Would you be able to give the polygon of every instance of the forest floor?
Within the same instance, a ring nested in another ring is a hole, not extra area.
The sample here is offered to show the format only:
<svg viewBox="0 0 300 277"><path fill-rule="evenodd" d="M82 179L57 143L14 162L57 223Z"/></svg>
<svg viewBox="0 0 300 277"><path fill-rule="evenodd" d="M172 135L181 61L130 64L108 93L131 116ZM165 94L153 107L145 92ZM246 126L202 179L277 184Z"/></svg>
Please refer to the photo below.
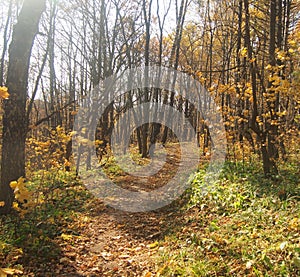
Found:
<svg viewBox="0 0 300 277"><path fill-rule="evenodd" d="M214 189L203 195L202 185L204 184L205 168L200 167L198 172L191 181L192 186L186 194L169 205L154 211L132 213L118 210L106 205L103 201L93 196L72 173L57 171L48 171L38 174L31 182L32 189L38 193L36 205L26 213L15 212L11 215L0 217L0 277L12 276L37 277L63 276L70 277L114 276L118 277L137 276L143 277L160 276L299 276L300 272L300 212L299 159L282 169L280 175L269 178L265 178L253 162L225 164L223 172ZM116 164L109 162L104 166L107 174L116 183L129 190L141 189L147 191L163 186L175 173L179 166L180 156L177 144L167 146L167 162L158 174L141 179L124 174ZM136 161L142 163L146 160Z"/></svg>
<svg viewBox="0 0 300 277"><path fill-rule="evenodd" d="M81 276L154 276L155 268L155 262L153 258L158 249L158 239L163 238L165 233L176 229L183 216L180 211L181 202L177 201L168 206L155 211L141 213L133 213L117 210L104 204L104 202L90 194L81 184L75 182L68 188L55 189L54 193L48 201L47 207L39 207L36 218L32 215L25 215L25 219L15 220L9 216L2 219L2 224L6 225L2 232L5 232L5 228L17 230L11 236L11 247L4 243L2 247L9 249L0 256L0 267L11 267L19 269L23 276L66 276L70 277ZM106 172L112 180L124 188L134 190L138 188L147 191L163 186L176 172L180 158L178 144L168 147L167 162L158 174L142 179L128 175L114 165L106 165ZM69 181L60 180L65 184ZM1 245L1 231L0 232L0 247ZM141 160L136 162L146 162Z"/></svg>
<svg viewBox="0 0 300 277"><path fill-rule="evenodd" d="M94 215L82 226L81 234L79 238L74 237L66 242L62 249L64 257L56 271L57 276L154 276L155 270L155 260L152 259L156 255L158 247L158 240L163 238L164 233L175 227L182 215L170 207L157 212L139 213L134 214L115 210L111 208L103 206L101 202L94 202L92 210Z"/></svg>
<svg viewBox="0 0 300 277"><path fill-rule="evenodd" d="M67 257L65 266L62 267L61 276L104 276L154 276L155 272L155 261L152 256L157 254L158 247L158 240L163 238L165 233L175 229L184 216L180 211L181 201L176 201L170 205L155 211L133 213L117 210L104 204L100 199L93 199L89 204L87 208L89 213L82 228L80 239L76 239L73 246L68 242L63 249L64 256ZM167 156L165 164L158 174L143 178L135 177L110 166L107 169L107 173L115 183L125 189L136 191L140 189L146 191L150 191L162 186L172 178L176 172L180 161L180 150L177 143L167 147ZM142 160L137 162L142 163Z"/></svg>
<svg viewBox="0 0 300 277"><path fill-rule="evenodd" d="M67 242L63 249L63 253L66 258L57 270L57 276L154 276L155 272L155 260L152 258L156 255L158 248L158 240L163 238L165 233L176 229L183 216L180 211L180 206L183 204L178 201L168 206L155 211L134 213L117 210L104 204L100 199L93 199L89 204L87 208L88 214L83 222L85 222L82 227L80 237ZM145 191L150 191L164 185L164 183L174 176L180 160L179 147L175 144L168 147L168 151L167 162L158 174L141 179L118 171L111 170L112 166L108 167L108 173L115 183L126 189L133 190L141 189Z"/></svg>

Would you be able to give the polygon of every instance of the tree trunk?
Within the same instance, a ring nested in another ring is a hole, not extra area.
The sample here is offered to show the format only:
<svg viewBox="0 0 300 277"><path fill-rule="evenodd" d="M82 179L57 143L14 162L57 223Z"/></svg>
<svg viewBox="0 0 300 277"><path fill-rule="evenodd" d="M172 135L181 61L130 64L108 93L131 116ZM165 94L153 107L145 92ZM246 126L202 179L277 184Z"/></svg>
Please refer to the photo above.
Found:
<svg viewBox="0 0 300 277"><path fill-rule="evenodd" d="M175 72L174 76L172 80L170 80L172 87L171 85L170 96L170 106L173 107L174 105L174 100L175 94L174 90L177 76L176 70L177 71L179 64L180 45L181 45L182 34L184 26L187 9L188 1L182 0L180 5L179 14L177 15L176 22L176 27L175 36L171 51L170 58L169 66L175 70ZM169 128L165 125L163 132L162 140L162 144L165 145L167 141L168 137L168 132ZM166 97L164 100L164 105L166 101ZM165 95L168 96L168 94Z"/></svg>
<svg viewBox="0 0 300 277"><path fill-rule="evenodd" d="M268 145L268 151L271 165L269 173L273 173L277 174L276 160L278 159L278 147L276 141L277 136L278 138L278 127L276 124L272 124L272 122L278 122L277 111L278 113L279 99L279 95L273 88L272 82L269 82L268 85L269 90L269 94L272 94L273 96L271 101L267 100L271 116L271 121L270 125L267 139ZM269 53L269 64L273 67L277 66L276 57L276 26L281 25L277 23L282 19L278 18L277 11L278 8L276 0L272 0L270 3L270 30ZM279 31L282 28L278 28ZM281 30L280 33L281 38Z"/></svg>
<svg viewBox="0 0 300 277"><path fill-rule="evenodd" d="M148 67L150 64L150 46L151 32L150 34L151 26L151 18L152 0L149 1L148 8L147 5L147 1L143 0L143 6L144 22L146 30L145 35L145 81L144 79L145 84L142 102L145 103L149 102L149 98L150 90L148 86L147 88L149 76L149 71ZM141 132L141 144L142 142L141 150L141 154L144 159L148 156L148 138L149 128L148 115L148 111L142 111L144 120L147 122L141 126L143 127L140 128Z"/></svg>
<svg viewBox="0 0 300 277"><path fill-rule="evenodd" d="M25 177L25 144L28 121L26 117L26 104L28 80L28 75L31 53L35 37L38 31L38 27L41 16L46 6L46 1L36 0L26 0L19 15L17 24L14 27L11 44L9 50L9 62L7 80L6 84L9 90L10 98L4 102L3 131L1 170L0 197L0 201L4 201L5 205L0 208L0 214L7 213L11 210L13 199L13 192L9 185L11 181L16 180L21 176Z"/></svg>
<svg viewBox="0 0 300 277"><path fill-rule="evenodd" d="M5 56L7 52L8 40L9 40L8 35L12 12L12 1L10 1L9 4L8 14L4 29L3 40L3 47L0 64L0 86L3 86L4 76L5 58Z"/></svg>

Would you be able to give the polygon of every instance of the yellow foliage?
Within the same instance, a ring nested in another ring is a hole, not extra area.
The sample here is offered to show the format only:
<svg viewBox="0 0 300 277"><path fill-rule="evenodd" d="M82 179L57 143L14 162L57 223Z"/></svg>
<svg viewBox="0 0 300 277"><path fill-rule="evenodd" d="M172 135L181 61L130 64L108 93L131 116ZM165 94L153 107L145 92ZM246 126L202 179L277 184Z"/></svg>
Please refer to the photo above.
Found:
<svg viewBox="0 0 300 277"><path fill-rule="evenodd" d="M148 245L148 248L153 249L158 247L159 245L158 241L155 241L155 242Z"/></svg>
<svg viewBox="0 0 300 277"><path fill-rule="evenodd" d="M21 177L16 181L12 181L10 184L11 187L14 191L16 202L13 203L13 208L19 212L20 212L21 216L22 216L26 213L26 209L30 207L32 204L32 194L28 189L26 186L25 179L22 177ZM19 204L19 202L21 204L21 208Z"/></svg>
<svg viewBox="0 0 300 277"><path fill-rule="evenodd" d="M298 230L300 226L300 220L299 218L295 218L291 220L288 225L289 230Z"/></svg>
<svg viewBox="0 0 300 277"><path fill-rule="evenodd" d="M4 99L8 99L9 97L8 88L0 86L0 98Z"/></svg>
<svg viewBox="0 0 300 277"><path fill-rule="evenodd" d="M13 181L10 183L10 187L14 190L15 190L18 184L18 182L17 181Z"/></svg>
<svg viewBox="0 0 300 277"><path fill-rule="evenodd" d="M281 61L285 61L287 58L286 52L281 50L277 50L277 54L276 52L277 56L277 60L278 59Z"/></svg>
<svg viewBox="0 0 300 277"><path fill-rule="evenodd" d="M266 66L266 70L272 70L273 67L269 64Z"/></svg>
<svg viewBox="0 0 300 277"><path fill-rule="evenodd" d="M66 234L62 233L61 236L62 239L68 241L68 240L72 240L73 238L73 236L71 235Z"/></svg>
<svg viewBox="0 0 300 277"><path fill-rule="evenodd" d="M241 48L240 55L242 57L247 57L248 52L247 48L243 48L242 50Z"/></svg>
<svg viewBox="0 0 300 277"><path fill-rule="evenodd" d="M289 43L291 47L295 47L297 44L298 43L294 40L293 39L289 40Z"/></svg>
<svg viewBox="0 0 300 277"><path fill-rule="evenodd" d="M67 146L75 132L66 132L65 129L60 126L56 128L50 130L46 128L40 131L36 137L37 138L32 137L27 139L27 152L28 162L27 166L28 174L32 173L32 168L33 170L42 169L49 170L52 168L63 169L66 165L65 158L66 156ZM44 131L48 131L46 136L44 135Z"/></svg>
<svg viewBox="0 0 300 277"><path fill-rule="evenodd" d="M10 185L13 190L14 188L15 197L19 202L23 203L29 199L30 197L30 193L26 187L25 180L22 176L21 178L19 178L17 182L15 181L11 182Z"/></svg>

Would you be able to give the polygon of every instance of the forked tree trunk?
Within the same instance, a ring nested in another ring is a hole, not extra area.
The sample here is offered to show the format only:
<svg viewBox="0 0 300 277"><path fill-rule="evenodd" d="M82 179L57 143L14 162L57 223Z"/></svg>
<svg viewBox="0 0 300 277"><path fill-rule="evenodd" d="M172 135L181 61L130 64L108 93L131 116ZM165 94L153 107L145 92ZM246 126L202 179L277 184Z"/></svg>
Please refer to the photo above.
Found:
<svg viewBox="0 0 300 277"><path fill-rule="evenodd" d="M16 180L21 176L25 177L25 142L28 124L26 114L26 104L28 80L28 75L31 53L35 37L38 31L38 27L41 16L46 6L46 0L25 0L21 11L19 15L17 24L14 27L11 44L9 50L9 62L6 86L8 87L10 95L9 99L5 101L4 105L3 128L2 156L1 165L0 201L4 201L5 205L0 208L0 214L8 213L11 209L13 200L13 192L9 185L11 181Z"/></svg>

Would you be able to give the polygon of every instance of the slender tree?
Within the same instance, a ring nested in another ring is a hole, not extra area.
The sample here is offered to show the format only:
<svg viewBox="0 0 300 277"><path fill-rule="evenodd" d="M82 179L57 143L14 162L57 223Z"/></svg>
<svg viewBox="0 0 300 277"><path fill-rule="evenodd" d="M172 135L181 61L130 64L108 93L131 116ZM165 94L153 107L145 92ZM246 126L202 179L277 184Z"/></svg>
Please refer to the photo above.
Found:
<svg viewBox="0 0 300 277"><path fill-rule="evenodd" d="M35 37L38 32L39 21L46 6L46 1L38 0L25 0L19 15L18 21L14 27L11 44L9 50L9 63L6 84L9 90L10 98L4 102L3 131L2 153L1 168L0 201L4 201L5 205L0 208L0 213L5 213L9 212L12 206L13 198L13 192L9 185L11 181L16 180L21 177L25 177L25 145L28 123L26 119L26 105L28 81L28 76L31 53Z"/></svg>

